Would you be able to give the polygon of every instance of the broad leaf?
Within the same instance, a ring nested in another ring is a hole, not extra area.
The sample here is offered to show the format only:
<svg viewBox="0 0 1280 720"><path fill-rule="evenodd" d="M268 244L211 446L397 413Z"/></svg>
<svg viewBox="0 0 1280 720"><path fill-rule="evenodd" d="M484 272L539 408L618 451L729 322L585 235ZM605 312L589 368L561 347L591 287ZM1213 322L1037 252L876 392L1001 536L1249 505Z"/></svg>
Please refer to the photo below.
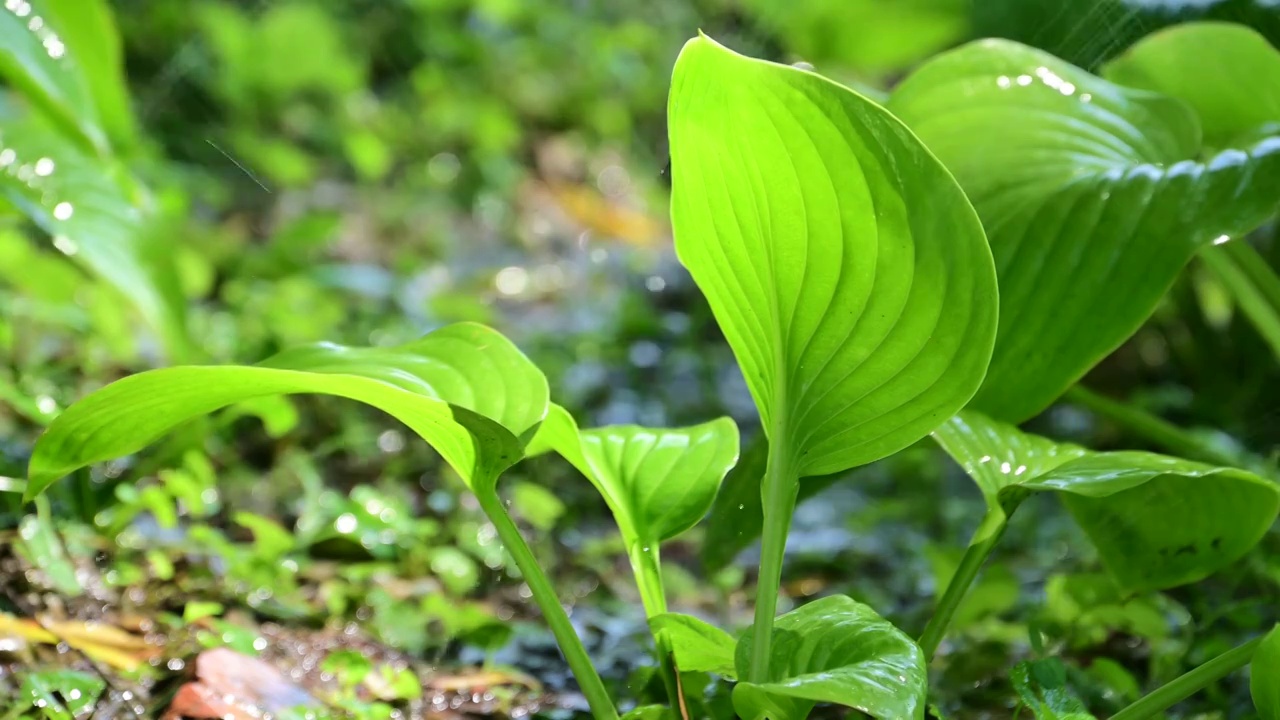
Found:
<svg viewBox="0 0 1280 720"><path fill-rule="evenodd" d="M699 672L716 673L728 679L736 679L735 658L736 641L726 632L695 617L673 613L651 617L650 625L654 633L666 637L675 656L677 666L681 672Z"/></svg>
<svg viewBox="0 0 1280 720"><path fill-rule="evenodd" d="M1029 493L1050 491L1058 493L1071 515L1095 544L1105 566L1121 585L1132 591L1160 589L1197 581L1239 559L1261 539L1280 511L1280 489L1274 484L1242 469L1222 468L1145 452L1093 452L1031 435L972 411L965 411L938 429L933 436L981 487L990 511L976 543L1001 530L1008 516Z"/></svg>
<svg viewBox="0 0 1280 720"><path fill-rule="evenodd" d="M1263 125L1280 121L1280 53L1259 33L1242 25L1220 22L1203 22L1175 26L1148 36L1104 67L1103 73L1109 80L1126 86L1158 92L1186 101L1200 117L1206 143L1215 147L1227 147L1253 133Z"/></svg>
<svg viewBox="0 0 1280 720"><path fill-rule="evenodd" d="M1280 626L1271 630L1257 647L1251 660L1250 673L1250 689L1254 705L1262 720L1280 720Z"/></svg>
<svg viewBox="0 0 1280 720"><path fill-rule="evenodd" d="M779 464L798 476L826 475L884 457L914 442L967 402L983 378L995 330L996 292L992 262L976 215L951 176L899 121L873 102L812 72L740 56L704 36L688 41L676 64L668 108L673 178L672 213L677 253L705 295L744 373Z"/></svg>
<svg viewBox="0 0 1280 720"><path fill-rule="evenodd" d="M857 709L876 719L899 720L923 718L925 709L926 673L924 655L914 641L868 607L844 596L832 596L809 603L776 619L770 683L740 682L733 691L734 706L744 720L802 720L817 702L833 703ZM744 632L737 646L736 662L740 676L746 673L751 660L752 632Z"/></svg>
<svg viewBox="0 0 1280 720"><path fill-rule="evenodd" d="M160 438L180 423L242 401L269 395L313 393L346 397L377 407L402 421L433 446L476 492L489 492L499 473L523 457L523 446L546 414L549 393L544 376L512 343L494 330L470 322L443 327L412 343L395 348L355 348L325 344L285 351L256 366L184 366L149 371L120 380L86 397L63 412L37 441L30 461L27 497L40 493L55 480L83 466L131 454Z"/></svg>
<svg viewBox="0 0 1280 720"><path fill-rule="evenodd" d="M0 75L42 110L82 146L104 156L108 154L111 134L127 143L133 138L132 118L129 113L118 37L107 4L101 0L31 0L9 4L0 12Z"/></svg>
<svg viewBox="0 0 1280 720"><path fill-rule="evenodd" d="M952 170L977 208L989 236L999 276L1001 307L999 334L989 373L972 406L1004 420L1021 421L1040 411L1141 326L1191 256L1223 235L1237 236L1260 225L1276 208L1273 186L1280 181L1280 140L1268 140L1198 161L1202 141L1196 116L1183 102L1143 91L1121 88L1037 50L1009 41L983 40L939 56L916 71L895 90L889 105Z"/></svg>
<svg viewBox="0 0 1280 720"><path fill-rule="evenodd" d="M147 213L131 198L119 181L121 174L109 161L86 154L40 117L15 115L9 107L0 114L0 196L18 208L48 235L56 248L100 277L129 299L148 323L160 333L170 348L179 351L185 341L185 308L172 257L149 224Z"/></svg>
<svg viewBox="0 0 1280 720"><path fill-rule="evenodd" d="M611 426L580 431L569 413L556 404L549 412L546 424L538 434L539 445L544 440L588 478L605 499L628 546L637 543L660 543L689 530L707 514L725 475L738 459L738 428L728 417L686 428L647 428L635 426Z"/></svg>

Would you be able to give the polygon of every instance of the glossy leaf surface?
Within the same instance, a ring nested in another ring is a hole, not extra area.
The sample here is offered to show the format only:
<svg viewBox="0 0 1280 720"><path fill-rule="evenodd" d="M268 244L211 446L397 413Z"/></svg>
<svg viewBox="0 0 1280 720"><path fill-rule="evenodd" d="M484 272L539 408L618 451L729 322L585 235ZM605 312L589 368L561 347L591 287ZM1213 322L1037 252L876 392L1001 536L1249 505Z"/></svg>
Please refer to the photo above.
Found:
<svg viewBox="0 0 1280 720"><path fill-rule="evenodd" d="M1180 101L1138 90L1122 88L1032 48L1008 41L984 39L938 57L921 67L895 90L889 105L952 170L975 205L988 233L999 276L1001 305L999 333L990 371L972 406L998 418L1019 422L1040 411L1141 326L1191 256L1223 235L1236 236L1260 225L1276 207L1272 188L1280 179L1280 138L1198 160L1202 137L1195 113Z"/></svg>
<svg viewBox="0 0 1280 720"><path fill-rule="evenodd" d="M569 412L554 405L537 437L537 444L547 443L588 478L605 499L627 542L659 543L683 533L700 521L711 507L724 476L738 459L739 443L737 426L728 417L686 428L648 428L636 426L610 426L579 431Z"/></svg>
<svg viewBox="0 0 1280 720"><path fill-rule="evenodd" d="M705 672L718 674L729 679L736 679L735 658L736 641L726 632L695 617L673 613L654 616L649 620L653 632L666 636L675 655L677 666L681 672Z"/></svg>
<svg viewBox="0 0 1280 720"><path fill-rule="evenodd" d="M55 248L106 281L131 301L141 314L174 348L185 338L184 303L171 258L149 228L146 215L121 184L117 170L107 161L85 153L42 118L29 114L21 116L8 109L0 115L0 197L16 206L51 238Z"/></svg>
<svg viewBox="0 0 1280 720"><path fill-rule="evenodd" d="M1157 92L1186 101L1200 118L1206 143L1214 147L1231 147L1234 142L1244 140L1263 125L1280 121L1280 54L1262 35L1243 25L1219 22L1203 22L1180 25L1149 35L1103 68L1104 77L1121 85Z"/></svg>
<svg viewBox="0 0 1280 720"><path fill-rule="evenodd" d="M774 626L775 638L772 648L771 681L766 683L740 682L733 691L734 706L742 718L753 720L768 717L774 720L799 720L806 717L816 702L827 702L854 708L874 718L900 720L925 716L926 671L924 655L914 641L868 607L842 595L818 599L778 618ZM751 660L752 632L747 631L737 645L736 661L740 676L746 672Z"/></svg>
<svg viewBox="0 0 1280 720"><path fill-rule="evenodd" d="M521 459L525 441L531 437L547 411L548 391L544 376L513 344L494 330L470 322L443 327L412 343L395 348L355 348L323 344L286 351L256 366L183 366L149 371L120 380L82 399L59 415L37 442L30 461L27 497L40 493L55 480L83 466L131 454L147 446L184 421L219 410L233 403L269 395L316 393L350 398L377 407L402 421L431 444L477 492L490 491L498 473Z"/></svg>
<svg viewBox="0 0 1280 720"><path fill-rule="evenodd" d="M1239 559L1260 540L1280 512L1280 492L1274 484L1241 469L1221 468L1146 452L1092 452L1025 433L972 411L965 411L938 429L933 436L981 487L989 507L988 533L997 529L1030 492L1057 492L1073 517L1095 544L1105 566L1124 588L1134 591L1161 589L1196 581Z"/></svg>
<svg viewBox="0 0 1280 720"><path fill-rule="evenodd" d="M1271 630L1255 650L1250 667L1250 689L1254 706L1262 720L1280 720L1280 627Z"/></svg>
<svg viewBox="0 0 1280 720"><path fill-rule="evenodd" d="M702 36L688 42L676 63L668 108L673 180L672 213L677 253L705 295L739 362L774 449L799 476L827 474L882 458L916 441L969 400L985 372L995 328L996 292L991 258L977 217L952 177L900 122L876 104L818 75L803 70L743 57Z"/></svg>
<svg viewBox="0 0 1280 720"><path fill-rule="evenodd" d="M81 148L105 155L112 144L125 147L134 140L134 123L128 100L119 36L108 4L103 0L31 0L23 3L9 3L0 10L0 75L78 142Z"/></svg>

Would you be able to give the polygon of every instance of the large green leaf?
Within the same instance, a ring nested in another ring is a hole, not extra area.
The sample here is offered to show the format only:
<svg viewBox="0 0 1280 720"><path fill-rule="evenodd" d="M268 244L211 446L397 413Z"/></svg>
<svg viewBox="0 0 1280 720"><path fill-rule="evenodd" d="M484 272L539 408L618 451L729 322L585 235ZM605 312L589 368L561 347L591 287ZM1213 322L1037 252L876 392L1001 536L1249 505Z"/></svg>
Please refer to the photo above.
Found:
<svg viewBox="0 0 1280 720"><path fill-rule="evenodd" d="M122 187L120 169L108 161L85 153L43 119L30 113L20 115L5 107L0 116L0 197L16 206L49 236L57 249L83 265L123 294L175 352L180 354L186 339L184 302L172 256L149 222L150 216Z"/></svg>
<svg viewBox="0 0 1280 720"><path fill-rule="evenodd" d="M0 75L75 138L82 146L106 156L112 139L127 145L133 138L133 122L128 105L119 40L108 6L103 0L27 0L9 3L0 12Z"/></svg>
<svg viewBox="0 0 1280 720"><path fill-rule="evenodd" d="M1103 563L1120 584L1130 591L1161 589L1196 581L1239 559L1261 539L1280 511L1280 491L1275 484L1240 469L1215 467L1146 452L1094 452L1027 434L973 411L965 411L933 432L936 440L980 486L989 506L989 514L975 545L1002 530L1008 515L1032 492L1056 492L1098 550Z"/></svg>
<svg viewBox="0 0 1280 720"><path fill-rule="evenodd" d="M1183 100L1193 107L1200 119L1207 143L1215 147L1230 147L1233 142L1248 136L1261 126L1280 121L1280 53L1260 34L1246 26L1221 22L1201 22L1172 27L1146 37L1103 68L1104 77L1122 85L1158 92Z"/></svg>
<svg viewBox="0 0 1280 720"><path fill-rule="evenodd" d="M680 672L702 672L715 673L729 679L736 679L735 658L736 641L726 632L695 617L674 613L656 615L649 620L654 634L664 636L673 650Z"/></svg>
<svg viewBox="0 0 1280 720"><path fill-rule="evenodd" d="M889 105L953 171L975 205L988 232L1000 280L1000 328L991 368L973 406L1004 420L1020 421L1042 410L1142 324L1190 257L1222 236L1237 236L1261 224L1276 208L1273 188L1280 178L1280 140L1268 140L1198 162L1202 141L1196 115L1183 102L1143 91L1119 87L1037 50L1010 41L982 40L937 57L916 71L895 90Z"/></svg>
<svg viewBox="0 0 1280 720"><path fill-rule="evenodd" d="M127 455L144 448L180 423L242 401L270 395L314 393L346 397L377 407L402 421L432 445L477 492L490 492L498 474L523 456L523 447L547 413L548 389L544 376L513 344L494 330L470 322L443 327L412 343L393 348L354 348L325 344L285 351L256 366L183 366L149 371L120 380L82 399L58 416L36 443L29 465L28 498L41 492L55 480L83 466Z"/></svg>
<svg viewBox="0 0 1280 720"><path fill-rule="evenodd" d="M769 681L761 683L740 682L733 691L734 706L744 720L802 720L817 702L834 703L856 709L874 718L901 720L924 717L926 686L925 658L916 643L868 607L844 596L832 596L809 603L776 619ZM751 631L744 632L737 646L736 662L740 676L748 672L753 642Z"/></svg>
<svg viewBox="0 0 1280 720"><path fill-rule="evenodd" d="M1251 660L1250 673L1250 689L1254 705L1262 720L1280 720L1280 627L1272 629L1257 647Z"/></svg>
<svg viewBox="0 0 1280 720"><path fill-rule="evenodd" d="M676 64L668 109L673 178L672 213L677 253L705 295L743 371L779 464L799 476L823 475L882 458L914 442L968 401L983 378L996 327L996 291L992 262L977 217L952 177L900 122L876 104L812 72L740 56L703 36L687 42Z"/></svg>
<svg viewBox="0 0 1280 720"><path fill-rule="evenodd" d="M655 546L690 529L706 515L728 470L737 462L739 448L738 429L731 419L725 418L686 428L648 428L630 425L610 426L579 431L572 417L561 407L554 404L535 441L548 444L586 476L605 499L629 547L636 544Z"/></svg>

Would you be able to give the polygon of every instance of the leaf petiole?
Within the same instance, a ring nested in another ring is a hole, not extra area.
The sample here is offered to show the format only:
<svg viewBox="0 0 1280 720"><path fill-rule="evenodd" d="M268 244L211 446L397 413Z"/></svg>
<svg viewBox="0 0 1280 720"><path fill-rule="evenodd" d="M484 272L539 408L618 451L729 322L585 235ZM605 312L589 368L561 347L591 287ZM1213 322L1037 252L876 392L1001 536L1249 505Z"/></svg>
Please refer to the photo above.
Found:
<svg viewBox="0 0 1280 720"><path fill-rule="evenodd" d="M476 496L482 509L493 524L499 537L519 569L579 684L594 717L603 720L618 720L617 711L603 683L561 603L553 586L541 569L536 559L496 492L488 491L476 491ZM495 483L477 483L476 487L494 487Z"/></svg>
<svg viewBox="0 0 1280 720"><path fill-rule="evenodd" d="M753 649L748 677L751 682L762 683L768 681L771 652L773 623L775 618L788 532L798 498L799 478L781 449L786 443L780 442L770 447L768 463L762 486L763 524L761 557L757 588L753 635Z"/></svg>
<svg viewBox="0 0 1280 720"><path fill-rule="evenodd" d="M1223 653L1166 684L1115 714L1110 720L1141 720L1155 716L1177 703L1189 697L1216 681L1248 664L1252 658L1255 650L1264 637L1258 637Z"/></svg>
<svg viewBox="0 0 1280 720"><path fill-rule="evenodd" d="M992 519L990 514L979 527L964 554L954 574L948 583L935 612L929 621L918 642L924 652L926 661L932 660L945 634L947 628L982 567L1004 533L1008 523L1008 516L996 518L998 525L991 529Z"/></svg>

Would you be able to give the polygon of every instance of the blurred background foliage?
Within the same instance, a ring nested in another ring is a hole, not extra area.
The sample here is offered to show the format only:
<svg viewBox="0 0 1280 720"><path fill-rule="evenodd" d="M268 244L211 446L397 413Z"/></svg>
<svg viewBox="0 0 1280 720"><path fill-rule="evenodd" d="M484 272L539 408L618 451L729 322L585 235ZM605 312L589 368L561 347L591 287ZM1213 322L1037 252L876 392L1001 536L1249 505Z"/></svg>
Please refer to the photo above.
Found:
<svg viewBox="0 0 1280 720"><path fill-rule="evenodd" d="M813 66L875 97L923 57L979 36L1013 37L1092 69L1155 28L1207 17L1248 24L1280 41L1280 7L1260 0L349 0L6 0L0 26L0 491L21 488L26 453L41 427L70 401L124 374L171 362L251 362L298 342L395 344L457 319L488 322L514 338L548 373L555 397L587 423L689 424L727 412L754 437L754 408L703 300L672 255L666 211L664 99L677 50L698 28L744 53ZM483 517L431 452L388 418L345 402L304 398L247 404L179 433L153 451L63 480L51 495L52 518L29 514L13 492L0 493L2 611L23 615L55 605L70 616L141 612L169 631L200 627L193 640L261 652L253 622L238 636L226 619L238 607L255 620L314 627L355 621L367 635L413 657L443 663L516 665L557 689L569 682L547 637L527 624L526 596ZM1054 504L1034 502L955 623L959 636L938 679L942 709L985 708L1004 718L1016 703L1008 668L1034 656L1063 656L1075 688L1101 713L1136 697L1138 683L1170 678L1274 619L1280 579L1275 536L1233 570L1193 588L1128 600L1116 595L1086 544ZM836 590L869 601L911 630L919 630L940 577L948 578L982 505L971 485L928 442L861 471L811 484L793 534L787 586L795 598ZM1093 388L1236 451L1274 457L1280 435L1277 359L1212 278L1193 264L1146 327L1087 380ZM602 502L560 462L542 458L514 471L503 489L592 636L601 661L621 685L642 665L642 619ZM674 608L744 621L753 550L722 502L706 531L670 554ZM1036 430L1102 448L1152 446L1123 416L1062 403L1034 422ZM1243 683L1224 683L1192 707L1226 718L1248 702ZM1268 227L1254 239L1275 266L1280 250ZM20 687L12 672L0 672L0 695Z"/></svg>

